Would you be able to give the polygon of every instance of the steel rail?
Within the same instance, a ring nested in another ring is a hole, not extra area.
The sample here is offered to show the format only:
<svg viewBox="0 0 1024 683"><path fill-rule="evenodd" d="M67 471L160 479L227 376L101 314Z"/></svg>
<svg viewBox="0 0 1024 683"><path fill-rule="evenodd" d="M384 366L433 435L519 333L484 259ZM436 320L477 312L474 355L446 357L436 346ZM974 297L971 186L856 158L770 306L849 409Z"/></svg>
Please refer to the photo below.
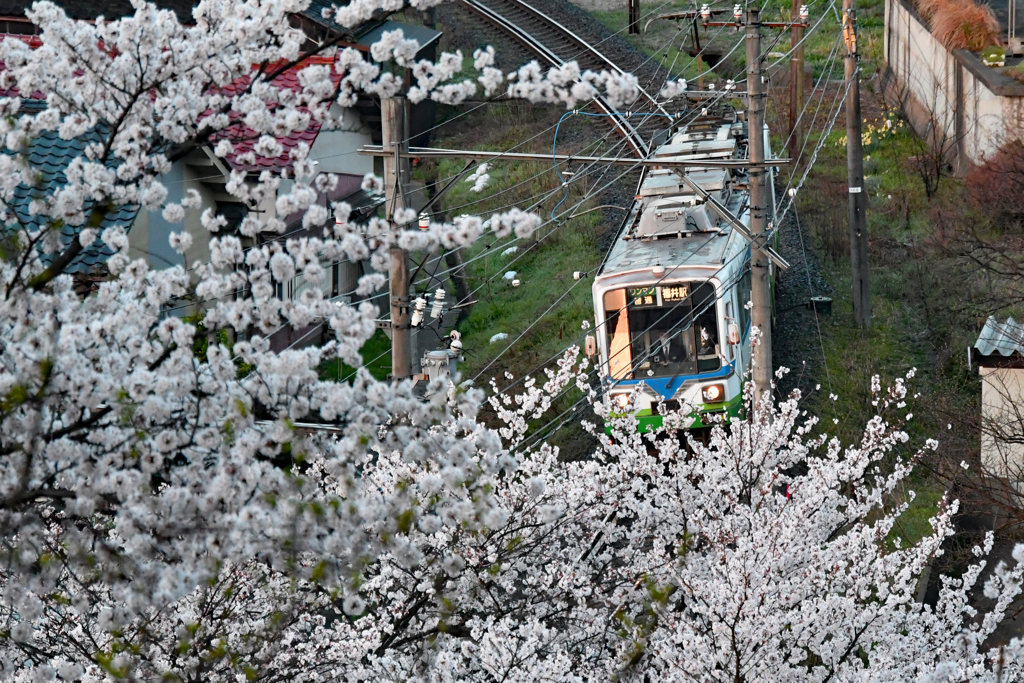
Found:
<svg viewBox="0 0 1024 683"><path fill-rule="evenodd" d="M625 71L614 62L596 49L588 42L541 11L523 0L500 0L537 17L551 26L556 28L565 36L569 37L581 49L576 55L568 56L572 60L580 54L588 54L609 67L620 75L625 75ZM670 115L657 100L638 85L638 89L649 105L656 109L659 114Z"/></svg>
<svg viewBox="0 0 1024 683"><path fill-rule="evenodd" d="M552 66L560 68L566 61L527 30L479 0L461 0L466 7L500 29L519 42L531 52L542 58ZM558 32L566 41L579 45L588 53L600 59L602 63L609 65L622 75L623 71L572 32L521 0L503 0L514 8L533 16L547 28ZM601 95L594 99L596 105L608 115L638 157L645 158L651 153L649 147L641 134L625 117L617 115L617 110ZM654 99L641 89L641 94L652 102L651 106L658 106Z"/></svg>

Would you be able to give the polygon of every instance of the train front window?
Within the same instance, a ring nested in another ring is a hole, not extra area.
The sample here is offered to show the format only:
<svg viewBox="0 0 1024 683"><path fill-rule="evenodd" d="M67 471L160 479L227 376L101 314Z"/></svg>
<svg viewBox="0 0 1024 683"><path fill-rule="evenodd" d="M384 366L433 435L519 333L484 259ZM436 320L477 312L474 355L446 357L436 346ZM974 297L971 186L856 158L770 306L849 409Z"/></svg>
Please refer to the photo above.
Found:
<svg viewBox="0 0 1024 683"><path fill-rule="evenodd" d="M612 379L638 379L695 374L715 371L721 367L715 291L713 285L706 283L676 283L668 285L611 290L605 293L606 328L609 344L609 372Z"/></svg>

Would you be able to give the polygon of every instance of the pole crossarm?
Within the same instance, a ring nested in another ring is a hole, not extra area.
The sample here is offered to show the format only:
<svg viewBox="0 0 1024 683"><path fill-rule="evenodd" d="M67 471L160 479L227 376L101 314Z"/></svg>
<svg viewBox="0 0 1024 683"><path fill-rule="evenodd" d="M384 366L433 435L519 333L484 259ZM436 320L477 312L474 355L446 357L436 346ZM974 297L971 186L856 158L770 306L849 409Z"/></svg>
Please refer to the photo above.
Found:
<svg viewBox="0 0 1024 683"><path fill-rule="evenodd" d="M507 160L537 161L561 163L602 163L664 167L703 168L748 168L777 167L789 165L792 161L787 158L778 158L755 163L746 160L724 159L680 159L676 157L638 159L631 157L611 157L501 152L474 150L459 150L436 148L410 147L408 151L399 151L399 156L403 158L460 158L492 161ZM390 157L396 152L384 149L381 145L367 145L358 150L359 155Z"/></svg>

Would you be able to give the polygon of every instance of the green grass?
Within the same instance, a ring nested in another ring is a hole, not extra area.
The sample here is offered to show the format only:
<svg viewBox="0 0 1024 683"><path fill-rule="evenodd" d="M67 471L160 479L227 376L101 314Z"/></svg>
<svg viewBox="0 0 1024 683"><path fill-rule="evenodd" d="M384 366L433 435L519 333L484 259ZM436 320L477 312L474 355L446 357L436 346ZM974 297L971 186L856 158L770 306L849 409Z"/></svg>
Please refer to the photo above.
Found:
<svg viewBox="0 0 1024 683"><path fill-rule="evenodd" d="M383 331L377 330L373 336L368 340L360 350L364 366L373 377L381 381L385 380L391 371L390 340ZM323 362L318 369L321 380L351 381L356 373L356 369L344 363L337 358Z"/></svg>
<svg viewBox="0 0 1024 683"><path fill-rule="evenodd" d="M601 253L596 240L600 232L601 213L592 212L569 220L551 223L541 228L535 240L498 239L486 236L466 252L468 284L476 303L460 327L467 359L462 371L467 375L475 375L533 324L523 339L502 355L502 362L489 370L488 376L508 370L514 374L525 371L568 346L580 329L581 322L593 317L588 283L573 281L573 271L592 271L600 263ZM449 213L470 212L485 216L511 202L525 207L535 197L559 188L557 177L546 164L506 162L491 168L490 197L473 204L467 185L461 185L446 196L444 202ZM559 192L544 203L538 212L546 219L563 193ZM458 162L444 162L438 167L442 178L458 170ZM581 192L573 188L559 211L580 201ZM513 270L521 284L515 288L502 275ZM490 339L501 332L509 336L505 339L491 344ZM504 254L512 246L517 252ZM515 188L504 194L496 194L510 188Z"/></svg>
<svg viewBox="0 0 1024 683"><path fill-rule="evenodd" d="M590 279L573 280L573 271L594 272L601 262L609 235L618 225L618 213L610 220L599 210L549 222L551 211L565 195L550 162L498 162L489 167L490 181L483 193L471 193L469 183L461 182L442 198L441 205L450 218L465 213L486 217L511 205L526 209L549 193L554 193L533 209L547 222L531 239L496 238L488 234L464 251L468 288L475 303L459 326L467 360L459 367L464 379L479 376L478 386L495 378L500 386L508 385L507 372L517 379L580 341L582 322L593 320ZM556 108L535 108L519 103L494 105L443 130L434 143L440 147L502 150L518 144L557 122L564 112ZM570 117L561 125L558 152L580 151L583 142L605 134L604 124L592 118ZM425 180L431 177L447 178L462 170L463 161L442 159L433 166L426 164L417 171ZM584 196L602 185L595 180L568 186L568 197L558 209L560 213L580 202ZM554 133L550 129L524 147L522 151L550 153ZM569 406L577 397L575 393L560 400L541 424ZM502 275L513 270L521 284L515 288ZM571 441L570 430L559 434L555 440ZM596 206L594 199L586 201L576 212ZM489 341L498 334L508 335L502 340ZM609 137L605 144L614 144L616 139ZM515 253L504 253L513 246Z"/></svg>
<svg viewBox="0 0 1024 683"><path fill-rule="evenodd" d="M880 414L892 425L908 432L912 438L888 457L912 458L927 438L939 440L939 452L925 456L908 486L919 493L889 538L900 537L905 546L932 532L928 520L934 516L946 486L928 473L941 468L941 462L971 461L978 448L976 431L963 427L979 411L977 377L967 371L964 349L973 342L977 332L965 318L974 305L967 284L958 279L956 262L947 255L942 217L956 215L961 220L975 220L960 181L944 178L936 196L928 199L914 159L927 150L896 114L883 110L881 115L869 114L865 123L865 185L868 191L868 221L872 323L869 331L855 328L852 323L845 132L840 123L825 143L796 203L805 237L816 249L833 298L833 314L822 318L823 358L817 359L823 366L816 375L822 389L805 400L805 407L821 419L821 429L854 446L860 442L866 422L880 412L871 395L871 377L879 374L883 389L915 367L905 408L893 406ZM905 491L898 491L886 504L890 506L908 500ZM872 102L872 93L863 91L866 102Z"/></svg>
<svg viewBox="0 0 1024 683"><path fill-rule="evenodd" d="M898 519L888 538L891 547L895 546L894 539L899 538L901 547L909 547L917 544L924 538L933 534L934 530L930 522L936 515L938 506L945 493L944 489L936 484L933 480L925 479L919 479L911 483L916 496L910 501L909 492L906 488L899 493L899 502L909 502L908 508Z"/></svg>
<svg viewBox="0 0 1024 683"><path fill-rule="evenodd" d="M671 71L674 76L696 81L698 75L698 63L690 55L696 51L691 22L687 20L655 19L648 24L649 18L693 8L692 4L681 2L659 3L641 3L641 30L646 24L648 29L637 36L626 32L627 14L625 9L590 12L600 21ZM866 0L858 3L858 17L861 38L862 70L867 75L873 74L882 64L882 41L884 30L884 0ZM821 26L805 43L805 59L814 69L815 78L822 75L840 29L836 13L830 11ZM707 52L721 55L729 53L744 34L733 28L698 27L700 46ZM764 48L769 54L766 62L771 65L790 49L789 31L784 29L766 29L762 38ZM733 78L746 67L745 49L741 46L731 53L730 59L715 68L718 80ZM784 0L771 0L762 14L762 20L768 22L783 22L791 20L792 3ZM827 7L823 2L812 6L809 22L813 27ZM841 61L832 72L832 79L844 78ZM718 20L732 20L729 15Z"/></svg>

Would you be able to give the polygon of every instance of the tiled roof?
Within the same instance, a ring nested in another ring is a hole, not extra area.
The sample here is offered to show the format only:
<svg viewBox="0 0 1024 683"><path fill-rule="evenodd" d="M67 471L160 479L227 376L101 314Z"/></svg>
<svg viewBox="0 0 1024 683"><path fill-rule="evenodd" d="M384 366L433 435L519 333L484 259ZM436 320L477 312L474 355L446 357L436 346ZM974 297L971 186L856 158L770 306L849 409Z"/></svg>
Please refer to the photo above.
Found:
<svg viewBox="0 0 1024 683"><path fill-rule="evenodd" d="M40 196L48 196L68 183L64 171L76 157L82 156L86 145L100 140L100 136L95 133L80 136L72 140L62 140L56 132L48 132L34 139L26 151L30 166L39 173L38 182L31 188L21 185L16 190L11 207L23 224L34 229L42 227L45 222L44 217L29 214L29 206L33 199ZM94 266L107 260L114 253L100 240L96 240L88 248L84 249L65 272L89 272ZM119 225L128 228L134 220L139 208L121 206L116 212L108 214L101 223L100 229ZM80 227L64 225L61 230L61 240L64 247L68 246L76 237ZM91 209L91 202L86 205L86 217Z"/></svg>
<svg viewBox="0 0 1024 683"><path fill-rule="evenodd" d="M1007 357L1017 354L1024 355L1024 325L1018 323L1011 317L1004 322L999 322L993 317L989 317L974 347L981 355L988 356L996 354Z"/></svg>
<svg viewBox="0 0 1024 683"><path fill-rule="evenodd" d="M366 32L359 38L357 46L367 49L374 43L380 40L384 32L401 29L405 38L416 40L421 50L440 38L442 33L431 28L391 21L386 21Z"/></svg>
<svg viewBox="0 0 1024 683"><path fill-rule="evenodd" d="M315 119L311 119L309 126L304 130L277 138L283 148L282 154L274 158L256 157L254 164L240 163L238 157L252 150L259 136L251 129L240 123L232 124L221 137L228 137L233 141L234 152L226 158L233 168L257 172L264 169L277 170L291 166L292 162L289 155L302 141L311 146L318 135L321 125ZM319 57L306 60L300 65L290 69L273 80L272 84L283 90L299 91L300 87L298 81L298 72L311 65L325 65L330 67L331 79L336 86L340 81L341 77L333 67L333 59ZM237 80L222 90L226 94L235 94L249 85L250 77L244 77ZM232 111L229 115L235 121L238 117L237 112ZM299 109L306 112L305 107Z"/></svg>
<svg viewBox="0 0 1024 683"><path fill-rule="evenodd" d="M318 24L327 28L334 32L345 33L347 29L334 21L324 16L324 11L337 7L339 3L328 0L311 0L309 6L300 13Z"/></svg>

